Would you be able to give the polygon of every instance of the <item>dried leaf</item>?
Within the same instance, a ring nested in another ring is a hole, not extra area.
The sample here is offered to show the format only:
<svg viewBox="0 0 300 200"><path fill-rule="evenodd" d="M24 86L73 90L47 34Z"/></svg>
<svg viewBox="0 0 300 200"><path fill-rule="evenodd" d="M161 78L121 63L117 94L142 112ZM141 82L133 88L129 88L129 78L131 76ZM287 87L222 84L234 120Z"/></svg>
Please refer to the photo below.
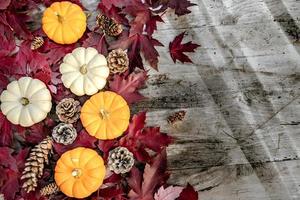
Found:
<svg viewBox="0 0 300 200"><path fill-rule="evenodd" d="M198 192L195 191L193 187L189 184L188 184L186 188L184 188L180 194L179 198L177 199L180 200L198 200Z"/></svg>
<svg viewBox="0 0 300 200"><path fill-rule="evenodd" d="M174 200L179 197L181 192L182 192L183 188L183 187L176 186L174 187L175 186L170 186L166 188L163 187L165 186L161 186L157 192L155 193L154 198L156 200Z"/></svg>
<svg viewBox="0 0 300 200"><path fill-rule="evenodd" d="M191 12L188 8L197 4L192 3L188 0L169 0L168 2L168 6L173 9L175 10L175 14L177 14L179 16L191 13Z"/></svg>
<svg viewBox="0 0 300 200"><path fill-rule="evenodd" d="M147 72L143 71L135 73L132 73L128 76L127 77L123 75L114 75L113 80L109 82L109 86L110 90L115 92L122 96L129 103L134 103L139 101L143 99L144 98L138 91L138 89L144 85L147 78Z"/></svg>
<svg viewBox="0 0 300 200"><path fill-rule="evenodd" d="M175 38L169 45L170 54L175 64L176 62L176 60L180 60L182 63L187 62L188 62L192 63L191 59L186 55L185 56L184 52L195 52L195 49L199 47L200 45L192 43L191 41L187 43L183 44L181 44L182 41L185 34L185 32L184 32L175 37Z"/></svg>

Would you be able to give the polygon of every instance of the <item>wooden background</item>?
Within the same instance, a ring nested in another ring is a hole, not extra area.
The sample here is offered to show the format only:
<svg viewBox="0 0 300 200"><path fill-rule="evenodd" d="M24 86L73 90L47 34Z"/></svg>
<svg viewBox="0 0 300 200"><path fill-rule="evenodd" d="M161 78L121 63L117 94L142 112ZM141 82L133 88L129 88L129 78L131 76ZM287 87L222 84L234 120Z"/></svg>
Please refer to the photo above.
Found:
<svg viewBox="0 0 300 200"><path fill-rule="evenodd" d="M299 159L300 141L300 76L299 72L300 60L300 0L192 0L198 5L191 8L192 13L186 16L178 17L169 12L163 17L165 23L159 25L159 30L155 37L164 43L165 48L159 48L160 57L159 72L150 71L150 78L146 88L141 91L148 99L136 105L133 110L148 110L148 124L161 126L163 131L177 137L176 143L168 148L169 166L172 173L170 183L181 184L190 183L196 187L202 200L300 200L300 163ZM169 56L168 47L169 42L177 35L184 31L188 31L186 41L191 40L202 45L195 54L189 54L195 64L174 64ZM167 123L167 117L178 110L186 110L186 116L183 121L172 125Z"/></svg>

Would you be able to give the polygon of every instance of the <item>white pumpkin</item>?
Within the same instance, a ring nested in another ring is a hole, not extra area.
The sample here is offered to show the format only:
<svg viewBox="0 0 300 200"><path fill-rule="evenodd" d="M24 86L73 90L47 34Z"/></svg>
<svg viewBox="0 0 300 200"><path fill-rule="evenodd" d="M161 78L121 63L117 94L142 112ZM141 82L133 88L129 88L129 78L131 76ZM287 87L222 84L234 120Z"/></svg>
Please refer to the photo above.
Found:
<svg viewBox="0 0 300 200"><path fill-rule="evenodd" d="M65 87L70 88L71 92L78 96L87 95L92 95L96 93L101 89L105 87L106 83L106 80L109 75L109 68L107 67L107 63L106 59L103 55L98 53L98 51L94 48L89 47L87 48L79 47L75 49L74 48L73 52L68 54L64 57L63 62L60 66L60 71L62 75L61 79Z"/></svg>
<svg viewBox="0 0 300 200"><path fill-rule="evenodd" d="M51 95L45 84L42 81L28 77L23 77L18 80L9 83L6 90L3 91L0 97L1 103L1 111L7 118L11 123L25 127L28 127L45 119L47 115L50 111L52 106L51 99Z"/></svg>

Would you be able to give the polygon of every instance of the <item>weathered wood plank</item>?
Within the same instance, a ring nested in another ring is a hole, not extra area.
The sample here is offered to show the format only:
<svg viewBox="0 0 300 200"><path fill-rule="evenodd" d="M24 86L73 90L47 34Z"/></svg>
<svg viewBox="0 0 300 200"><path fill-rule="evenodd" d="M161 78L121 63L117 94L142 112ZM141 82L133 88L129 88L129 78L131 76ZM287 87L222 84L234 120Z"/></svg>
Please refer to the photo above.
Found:
<svg viewBox="0 0 300 200"><path fill-rule="evenodd" d="M299 131L300 107L300 57L299 32L300 2L295 0L203 0L195 2L199 5L192 7L193 13L179 18L168 12L164 17L165 23L159 26L159 33L154 36L166 45L158 50L161 56L159 68L161 72L150 71L150 80L142 92L148 99L134 106L133 111L148 109L148 124L161 126L163 131L167 132L177 137L177 142L168 148L169 162L169 168L173 173L170 182L177 184L193 183L200 192L201 199L209 200L230 199L260 199L265 200L300 199L299 186L300 179L299 174L300 165L299 161L300 137ZM195 64L173 64L166 48L174 37L186 29L188 36L186 41L191 40L202 45L195 54L190 54ZM172 125L168 124L166 118L177 110L185 110L187 114L183 121Z"/></svg>

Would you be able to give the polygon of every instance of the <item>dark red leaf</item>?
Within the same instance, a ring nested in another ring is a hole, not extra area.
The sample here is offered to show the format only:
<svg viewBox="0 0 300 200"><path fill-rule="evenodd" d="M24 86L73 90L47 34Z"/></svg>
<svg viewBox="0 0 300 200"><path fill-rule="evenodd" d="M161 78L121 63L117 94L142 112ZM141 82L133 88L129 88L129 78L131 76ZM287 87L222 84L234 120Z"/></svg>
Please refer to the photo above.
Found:
<svg viewBox="0 0 300 200"><path fill-rule="evenodd" d="M0 167L1 165L12 170L16 172L18 172L18 170L15 158L11 155L13 150L7 147L0 147L0 161L1 159Z"/></svg>
<svg viewBox="0 0 300 200"><path fill-rule="evenodd" d="M109 82L109 86L110 90L115 92L122 96L129 103L133 103L141 100L144 98L138 91L139 88L144 85L147 78L147 72L143 71L135 73L131 73L127 78L123 75L115 75L113 80Z"/></svg>
<svg viewBox="0 0 300 200"><path fill-rule="evenodd" d="M144 56L151 66L153 68L157 70L157 66L159 54L155 48L155 46L163 46L160 42L147 35L141 34L136 34L129 37L124 37L119 40L115 41L110 47L110 49L122 48L123 49L128 49L128 54L130 62L134 59L137 65L130 65L131 69L132 72L136 66L137 67L143 68L142 63L140 63L141 59L140 58L140 53L143 53ZM136 58L138 61L140 62L136 62Z"/></svg>
<svg viewBox="0 0 300 200"><path fill-rule="evenodd" d="M156 152L160 152L161 150L167 146L172 143L172 138L166 134L164 134L160 132L160 128L156 127L148 127L143 130L142 134L139 135L138 138L146 147Z"/></svg>
<svg viewBox="0 0 300 200"><path fill-rule="evenodd" d="M192 3L188 0L169 0L168 6L171 8L175 10L175 14L179 15L179 16L191 13L191 12L188 8L197 4Z"/></svg>
<svg viewBox="0 0 300 200"><path fill-rule="evenodd" d="M2 113L1 111L0 113L0 146L11 146L13 138L12 124L10 123Z"/></svg>
<svg viewBox="0 0 300 200"><path fill-rule="evenodd" d="M198 192L195 191L193 187L192 187L189 183L186 188L184 188L182 192L181 192L179 197L178 200L198 200Z"/></svg>
<svg viewBox="0 0 300 200"><path fill-rule="evenodd" d="M1 188L0 190L4 195L5 199L11 200L15 199L16 192L20 189L18 178L18 173L10 169L6 169L5 172L5 176L7 176L7 179L4 184Z"/></svg>
<svg viewBox="0 0 300 200"><path fill-rule="evenodd" d="M5 88L6 90L7 84L8 86L9 81L6 75L5 75L1 73L0 74L0 94Z"/></svg>
<svg viewBox="0 0 300 200"><path fill-rule="evenodd" d="M132 121L129 125L128 130L128 134L134 136L135 136L135 135L138 131L143 129L145 125L146 116L146 112L141 112L133 116Z"/></svg>
<svg viewBox="0 0 300 200"><path fill-rule="evenodd" d="M73 144L69 145L65 145L56 143L53 144L55 151L60 155L67 151L68 150L74 149L74 148L78 147L95 148L96 146L95 144L97 140L96 138L91 136L84 130L82 130L78 135L76 139Z"/></svg>
<svg viewBox="0 0 300 200"><path fill-rule="evenodd" d="M45 42L41 49L39 51L44 52L50 65L54 64L61 60L66 54L72 52L73 49L76 48L75 44L65 45L60 45L53 42L48 39L45 39Z"/></svg>
<svg viewBox="0 0 300 200"><path fill-rule="evenodd" d="M21 150L20 149L20 153L19 151L18 154L14 156L16 161L16 163L18 167L19 171L22 171L25 165L25 161L27 157L29 152L29 148L25 148Z"/></svg>
<svg viewBox="0 0 300 200"><path fill-rule="evenodd" d="M109 151L119 143L115 140L99 140L98 143L98 145L97 145L99 149L103 152L103 158L106 160L109 154Z"/></svg>
<svg viewBox="0 0 300 200"><path fill-rule="evenodd" d="M26 132L25 136L25 140L30 143L35 144L36 144L42 141L46 136L51 134L51 131L45 125L43 121L32 126L28 129L24 132Z"/></svg>
<svg viewBox="0 0 300 200"><path fill-rule="evenodd" d="M181 61L182 63L187 62L188 62L192 63L191 59L186 55L185 56L184 52L195 52L195 49L199 47L200 45L192 43L191 41L187 43L183 44L181 44L182 41L185 34L185 32L184 32L175 37L175 38L169 45L170 54L175 64L177 59Z"/></svg>
<svg viewBox="0 0 300 200"><path fill-rule="evenodd" d="M0 0L0 10L4 10L5 9L10 5L11 1L12 0Z"/></svg>
<svg viewBox="0 0 300 200"><path fill-rule="evenodd" d="M154 199L154 195L155 189L165 183L166 179L169 176L166 172L167 167L166 154L166 150L164 150L154 158L152 163L150 164L146 164L144 171L143 178L143 182L139 189L138 187L140 181L133 176L129 177L134 179L136 180L128 180L130 187L135 188L130 191L128 195L131 199L138 200L152 200ZM137 177L139 176L137 172L135 172Z"/></svg>
<svg viewBox="0 0 300 200"><path fill-rule="evenodd" d="M97 49L99 53L103 54L103 55L107 56L108 52L108 45L104 34L102 34L95 32L91 32L87 34L88 36L88 37L83 43L83 47L87 48L88 47L93 47Z"/></svg>
<svg viewBox="0 0 300 200"><path fill-rule="evenodd" d="M130 172L130 176L129 176L128 180L127 180L130 187L133 191L135 194L139 194L141 193L142 181L142 172L138 169L135 167L133 167Z"/></svg>

